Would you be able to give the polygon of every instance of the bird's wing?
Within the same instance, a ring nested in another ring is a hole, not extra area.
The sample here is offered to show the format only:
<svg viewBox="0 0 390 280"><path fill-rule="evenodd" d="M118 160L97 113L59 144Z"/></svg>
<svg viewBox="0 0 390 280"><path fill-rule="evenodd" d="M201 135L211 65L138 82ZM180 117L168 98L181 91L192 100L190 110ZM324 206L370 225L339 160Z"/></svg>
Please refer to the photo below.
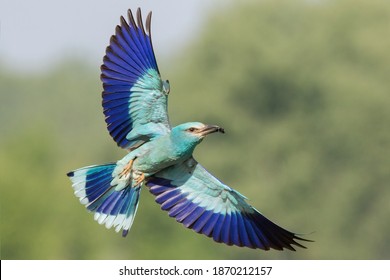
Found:
<svg viewBox="0 0 390 280"><path fill-rule="evenodd" d="M167 113L167 98L169 91L169 83L161 80L152 45L150 28L151 20L151 13L148 14L146 21L146 31L143 25L140 8L134 20L131 10L128 11L129 23L121 16L121 24L116 27L116 33L112 36L101 66L101 79L103 83L102 104L109 133L119 146L126 149L132 149L156 136L164 134L171 130Z"/></svg>
<svg viewBox="0 0 390 280"><path fill-rule="evenodd" d="M245 201L245 197L233 189L224 184L212 175L192 158L183 163L169 167L151 177L147 183L151 193L156 196L156 202L160 204L162 209L169 212L169 216L174 218L188 228L212 238L217 242L221 242L231 245L268 250L272 248L279 250L287 249L295 250L291 245L306 248L295 240L307 241L273 223Z"/></svg>

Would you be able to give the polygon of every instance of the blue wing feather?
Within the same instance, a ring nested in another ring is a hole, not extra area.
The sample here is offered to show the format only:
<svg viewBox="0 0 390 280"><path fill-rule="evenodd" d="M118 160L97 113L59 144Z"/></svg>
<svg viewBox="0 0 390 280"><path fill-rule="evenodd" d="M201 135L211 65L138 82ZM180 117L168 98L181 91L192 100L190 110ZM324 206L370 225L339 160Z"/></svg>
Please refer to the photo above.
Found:
<svg viewBox="0 0 390 280"><path fill-rule="evenodd" d="M246 202L246 198L234 190L225 185L209 173L192 158L185 162L168 168L156 174L148 180L147 185L151 193L156 195L156 202L160 204L163 210L168 211L169 215L185 226L214 239L214 241L236 246L262 249L267 250L271 248L279 250L287 249L295 250L292 245L306 248L296 240L308 241L280 227L269 220Z"/></svg>
<svg viewBox="0 0 390 280"><path fill-rule="evenodd" d="M181 193L180 192L180 191L176 189L170 189L170 190L163 193L155 199L160 204L168 202L171 199Z"/></svg>
<svg viewBox="0 0 390 280"><path fill-rule="evenodd" d="M127 98L128 92L126 91L122 91L124 92L117 92L114 94L108 95L105 101L105 103L111 102L117 100L121 100L122 102L121 106L126 105L126 104L128 101L128 96Z"/></svg>
<svg viewBox="0 0 390 280"><path fill-rule="evenodd" d="M201 216L204 213L205 209L204 207L197 206L183 221L182 223L188 228L192 228L192 226ZM195 203L194 205L196 205Z"/></svg>
<svg viewBox="0 0 390 280"><path fill-rule="evenodd" d="M240 235L238 229L238 225L237 216L241 215L235 212L232 212L231 215L230 226L230 230L231 240L232 244L241 244ZM243 245L245 245L244 242Z"/></svg>
<svg viewBox="0 0 390 280"><path fill-rule="evenodd" d="M250 237L251 242L254 246L254 248L258 248L265 249L266 247L261 240L265 240L263 239L258 237L254 228L252 225L252 220L246 215L245 215L243 220L245 224L245 229L248 234L249 239Z"/></svg>
<svg viewBox="0 0 390 280"><path fill-rule="evenodd" d="M127 105L128 100L123 98L120 98L116 99L112 99L109 101L108 102L111 108L106 110L106 113L109 114L114 114L107 118L107 119L111 121L113 119L118 119L118 113L122 113L128 111L123 107L126 105Z"/></svg>
<svg viewBox="0 0 390 280"><path fill-rule="evenodd" d="M207 236L210 237L212 232L213 232L214 227L220 215L218 214L220 213L214 213L216 212L208 211L212 213L211 217L210 217L204 225L202 229L202 233Z"/></svg>
<svg viewBox="0 0 390 280"><path fill-rule="evenodd" d="M226 213L224 221L222 225L221 232L221 238L222 242L228 245L232 245L232 243L230 239L231 233L230 234L230 229L231 215Z"/></svg>
<svg viewBox="0 0 390 280"><path fill-rule="evenodd" d="M116 84L120 85L124 83L125 82L131 83L135 83L137 81L130 77L122 75L122 77L119 73L112 71L111 70L110 74L105 76L101 79L103 83L104 84L108 85L109 84ZM128 94L128 90L124 91Z"/></svg>
<svg viewBox="0 0 390 280"><path fill-rule="evenodd" d="M107 48L101 69L101 79L103 83L102 104L109 133L120 147L131 150L140 144L162 134L169 132L170 126L167 114L167 93L163 87L153 50L150 32L150 24L151 14L148 15L146 22L146 32L143 24L140 10L137 11L137 22L129 9L128 15L129 23L122 17L114 35L110 38L110 44Z"/></svg>
<svg viewBox="0 0 390 280"><path fill-rule="evenodd" d="M204 227L211 217L212 217L213 213L212 211L204 211L204 213L200 216L198 220L196 220L192 227L193 230L199 233Z"/></svg>
<svg viewBox="0 0 390 280"><path fill-rule="evenodd" d="M132 71L133 72L138 76L143 74L144 70L142 66L143 64L139 59L136 54L137 53L126 51L127 50L132 50L130 45L129 47L128 43L123 39L123 34L120 30L120 27L117 27L117 32L114 38L113 36L110 43L111 49L111 53L120 57L127 66L131 67ZM126 70L129 67L125 67Z"/></svg>
<svg viewBox="0 0 390 280"><path fill-rule="evenodd" d="M122 50L122 49L114 44L115 40L111 40L111 44L110 47L111 48L106 51L106 56L114 65L115 63L115 68L113 68L122 72L126 72L131 75L129 76L133 78L134 78L138 77L143 74L143 71L141 71L134 67L136 65L132 65L117 54Z"/></svg>
<svg viewBox="0 0 390 280"><path fill-rule="evenodd" d="M221 242L223 242L221 238L221 232L224 222L226 216L224 215L218 215L218 219L214 226L212 236L213 240L220 243Z"/></svg>
<svg viewBox="0 0 390 280"><path fill-rule="evenodd" d="M253 244L251 242L247 231L245 225L244 220L242 215L237 215L237 226L241 240L244 246L252 248L254 248Z"/></svg>
<svg viewBox="0 0 390 280"><path fill-rule="evenodd" d="M110 54L112 50L110 49L106 51L106 55L103 59L103 65L107 68L101 68L103 74L106 76L106 69L120 73L129 77L129 78L137 80L139 77L139 75L134 74L131 70L130 68L124 68L113 61L109 59ZM132 84L133 83L129 83L129 89L131 88ZM106 85L104 82L103 87L103 89Z"/></svg>
<svg viewBox="0 0 390 280"><path fill-rule="evenodd" d="M136 43L136 45L140 54L143 59L143 63L149 67L152 67L152 64L149 59L150 59L147 54L147 47L144 41L146 33L143 28L143 24L140 12L137 12L137 24L135 21L132 14L128 12L131 23L135 26L137 25L141 28L133 29L131 29L131 33L132 37Z"/></svg>
<svg viewBox="0 0 390 280"><path fill-rule="evenodd" d="M191 214L195 209L197 206L197 205L193 203L189 203L186 207L183 207L182 211L176 216L176 220L181 223L185 220L185 218Z"/></svg>
<svg viewBox="0 0 390 280"><path fill-rule="evenodd" d="M128 123L124 122L125 123L120 123L115 125L115 127L112 127L112 134L115 138L118 134L117 140L118 138L118 142L123 141L127 141L127 139L122 135L124 134L123 131L125 131L128 126Z"/></svg>
<svg viewBox="0 0 390 280"><path fill-rule="evenodd" d="M111 108L104 111L106 113L111 115L105 119L110 122L108 126L129 121L131 121L131 116L130 116L127 118L123 118L123 114L127 114L128 110L127 110L122 106L112 106ZM113 105L117 104L118 103L112 102Z"/></svg>
<svg viewBox="0 0 390 280"><path fill-rule="evenodd" d="M169 210L169 216L171 217L175 217L181 212L189 205L191 204L191 201L185 199L178 203Z"/></svg>
<svg viewBox="0 0 390 280"><path fill-rule="evenodd" d="M126 85L119 83L115 83L113 84L107 85L104 87L105 91L107 94L111 93L116 94L118 92L126 92L130 89L128 85Z"/></svg>
<svg viewBox="0 0 390 280"><path fill-rule="evenodd" d="M125 137L123 132L126 130L129 125L131 125L131 120L127 120L123 122L117 122L112 124L111 123L109 127L112 131L113 138L114 137L116 137L119 141L122 139L127 140Z"/></svg>
<svg viewBox="0 0 390 280"><path fill-rule="evenodd" d="M161 204L161 208L164 210L168 210L169 209L173 206L178 204L179 202L184 201L185 197L179 192L177 192L174 196L169 199L165 201Z"/></svg>

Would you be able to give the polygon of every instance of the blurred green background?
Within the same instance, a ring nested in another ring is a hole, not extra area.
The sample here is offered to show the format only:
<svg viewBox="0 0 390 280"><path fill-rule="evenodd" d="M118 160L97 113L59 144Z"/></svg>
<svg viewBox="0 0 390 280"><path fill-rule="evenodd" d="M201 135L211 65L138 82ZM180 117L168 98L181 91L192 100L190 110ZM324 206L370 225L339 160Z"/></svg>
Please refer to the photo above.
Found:
<svg viewBox="0 0 390 280"><path fill-rule="evenodd" d="M184 228L160 209L147 189L142 192L137 217L127 238L98 225L74 196L66 172L87 165L116 161L124 155L107 133L101 107L99 70L78 59L68 59L49 71L38 74L20 74L0 66L1 135L0 139L1 231L1 259L390 259L390 2L382 0L366 1L341 0L327 1L244 1L210 15L199 39L168 62L158 58L163 78L169 78L171 85L169 112L173 124L194 120L222 125L228 134L211 136L195 151L196 158L215 175L250 198L250 203L275 222L292 231L303 233L316 242L307 244L308 249L295 252L264 251L225 246Z"/></svg>

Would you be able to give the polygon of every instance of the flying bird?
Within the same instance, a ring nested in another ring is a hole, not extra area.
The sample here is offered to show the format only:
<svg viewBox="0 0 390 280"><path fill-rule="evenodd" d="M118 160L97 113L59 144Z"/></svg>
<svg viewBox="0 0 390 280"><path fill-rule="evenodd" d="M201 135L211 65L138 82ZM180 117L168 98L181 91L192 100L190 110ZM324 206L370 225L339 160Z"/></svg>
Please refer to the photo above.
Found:
<svg viewBox="0 0 390 280"><path fill-rule="evenodd" d="M89 211L94 213L94 219L108 228L115 227L117 232L122 231L122 235L126 236L133 223L137 210L142 186L147 187L152 194L156 196L155 200L167 214L186 227L211 238L216 242L243 247L281 250L286 249L295 250L294 246L305 248L299 241L310 241L275 224L246 202L246 197L228 186L211 174L194 159L193 152L206 136L213 133L225 133L221 126L192 122L185 123L172 127L167 114L167 102L170 91L169 81L161 78L153 49L151 37L151 12L147 15L145 27L139 8L135 16L128 9L128 21L122 16L106 50L101 69L101 80L103 84L102 104L108 131L117 145L128 152L125 157L115 163L87 166L68 173L76 196Z"/></svg>

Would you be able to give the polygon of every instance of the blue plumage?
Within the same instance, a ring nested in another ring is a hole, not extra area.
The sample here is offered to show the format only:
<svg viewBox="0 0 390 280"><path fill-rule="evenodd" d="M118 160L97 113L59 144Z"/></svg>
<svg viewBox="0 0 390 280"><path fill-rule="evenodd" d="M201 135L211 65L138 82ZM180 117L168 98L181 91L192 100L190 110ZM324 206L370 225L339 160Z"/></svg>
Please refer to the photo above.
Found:
<svg viewBox="0 0 390 280"><path fill-rule="evenodd" d="M161 121L168 129L169 125L168 118L166 114L166 92L163 91L163 87L153 50L150 34L150 13L147 19L146 32L144 29L140 12L137 13L137 23L131 13L129 10L129 23L121 16L121 25L116 27L116 34L112 36L103 61L101 78L104 90L102 94L103 100L103 107L107 125L110 134L120 147L130 149L148 140L139 136L140 139L128 139L128 135L134 127L151 122ZM155 115L152 107L157 100L161 103L163 115ZM136 111L144 111L138 115Z"/></svg>
<svg viewBox="0 0 390 280"><path fill-rule="evenodd" d="M140 191L140 187L130 188L125 188L120 191L115 191L115 185L111 184L114 177L114 171L117 164L107 164L105 165L85 167L68 173L68 177L72 180L75 194L86 207L90 211L95 213L94 218L101 224L105 224L108 229L115 225L117 232L123 229L123 235L125 236L131 226L135 216L138 205Z"/></svg>
<svg viewBox="0 0 390 280"><path fill-rule="evenodd" d="M169 122L167 111L167 100L170 89L169 82L161 79L153 50L150 32L151 12L146 19L146 30L143 24L139 8L135 18L129 10L127 22L122 16L106 50L101 69L101 79L103 83L102 104L108 131L117 144L128 151L127 155L115 163L90 166L78 169L67 174L72 181L75 194L90 212L94 212L94 219L108 228L115 227L117 232L121 230L123 237L127 235L133 223L139 201L141 188L144 184L156 198L155 200L167 214L186 227L211 238L215 241L229 245L267 250L271 248L279 250L287 249L296 250L292 245L306 248L296 241L309 241L276 225L247 203L245 197L216 178L193 159L192 155L195 148L208 134L225 131L220 127L196 122L185 123L172 128Z"/></svg>
<svg viewBox="0 0 390 280"><path fill-rule="evenodd" d="M296 235L276 225L266 218L255 209L246 203L244 197L215 178L193 160L189 159L193 166L186 174L180 170L186 168L187 162L185 162L179 166L173 166L162 171L149 180L147 184L152 194L156 195L156 202L162 205L162 210L168 211L170 216L175 218L186 227L191 228L197 232L213 238L216 242L220 242L241 247L258 248L266 250L272 248L280 250L284 248L294 250L290 243L300 247L304 247L293 239L304 240ZM213 193L213 188L217 187L221 191L217 197ZM201 200L194 193L200 192ZM210 181L208 186L203 181ZM214 208L210 206L214 204Z"/></svg>
<svg viewBox="0 0 390 280"><path fill-rule="evenodd" d="M212 211L207 211L212 214L211 215L208 220L206 220L202 228L198 230L195 231L200 232L207 236L210 237L211 237L213 232L214 232L214 228L220 216L220 214Z"/></svg>

